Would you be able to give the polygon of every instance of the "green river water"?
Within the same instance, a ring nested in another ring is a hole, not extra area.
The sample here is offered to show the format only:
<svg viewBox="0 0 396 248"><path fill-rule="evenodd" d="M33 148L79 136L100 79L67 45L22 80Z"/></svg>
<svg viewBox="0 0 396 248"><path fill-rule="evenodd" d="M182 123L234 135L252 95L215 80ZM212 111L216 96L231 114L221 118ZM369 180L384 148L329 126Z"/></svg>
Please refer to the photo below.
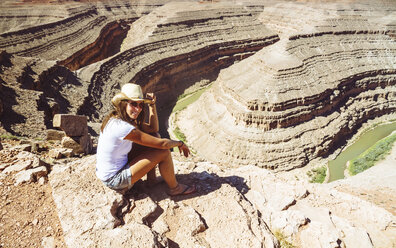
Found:
<svg viewBox="0 0 396 248"><path fill-rule="evenodd" d="M392 122L394 123L380 125L362 134L355 142L342 152L338 155L336 159L329 162L328 164L330 173L329 182L344 178L344 169L345 171L347 161L352 159L356 157L362 153L371 146L379 140L387 136L395 130L396 130L396 122Z"/></svg>

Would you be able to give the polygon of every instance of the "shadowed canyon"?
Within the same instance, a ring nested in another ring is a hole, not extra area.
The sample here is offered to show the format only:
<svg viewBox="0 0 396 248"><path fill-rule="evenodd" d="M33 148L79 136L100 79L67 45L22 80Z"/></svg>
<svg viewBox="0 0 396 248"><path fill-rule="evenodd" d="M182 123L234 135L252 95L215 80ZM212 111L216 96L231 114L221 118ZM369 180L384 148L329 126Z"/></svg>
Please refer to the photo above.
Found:
<svg viewBox="0 0 396 248"><path fill-rule="evenodd" d="M53 129L54 114L72 114L88 116L89 134L97 140L101 120L112 108L110 100L126 82L134 82L142 86L143 91L156 93L162 136L175 137L174 129L178 129L194 152L194 158L185 160L175 155L181 181L194 181L200 188L199 196L171 200L160 189L148 190L139 185L125 198L104 187L94 176L95 154L72 162L54 165L48 177L63 232L65 244L69 247L239 247L286 247L285 242L296 247L396 247L396 222L394 202L378 204L380 197L396 198L396 183L384 184L396 178L396 148L379 166L384 169L383 174L372 168L361 175L323 185L309 183L306 173L313 168L324 165L349 144L354 136L369 126L396 119L396 2L391 0L363 1L264 1L257 0L211 1L134 0L97 1L6 1L0 3L0 118L1 132L31 138L45 138L49 129ZM178 99L190 89L202 85L206 87L199 99L177 112L172 111ZM373 175L377 178L369 185L360 183ZM374 198L366 199L367 192L371 192ZM86 177L87 182L81 182L81 175Z"/></svg>

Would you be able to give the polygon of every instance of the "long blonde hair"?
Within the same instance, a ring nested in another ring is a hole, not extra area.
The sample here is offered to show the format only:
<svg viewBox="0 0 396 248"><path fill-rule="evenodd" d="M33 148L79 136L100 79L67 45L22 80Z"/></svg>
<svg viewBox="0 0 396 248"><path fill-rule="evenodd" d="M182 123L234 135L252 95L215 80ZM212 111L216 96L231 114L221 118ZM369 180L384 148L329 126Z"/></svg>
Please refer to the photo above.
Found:
<svg viewBox="0 0 396 248"><path fill-rule="evenodd" d="M118 118L129 123L139 129L141 129L142 125L144 121L145 113L145 107L143 106L142 110L136 120L131 119L127 113L126 111L127 101L120 101L118 105L116 106L113 105L114 109L104 118L101 127L101 128L102 133L104 129L111 118Z"/></svg>

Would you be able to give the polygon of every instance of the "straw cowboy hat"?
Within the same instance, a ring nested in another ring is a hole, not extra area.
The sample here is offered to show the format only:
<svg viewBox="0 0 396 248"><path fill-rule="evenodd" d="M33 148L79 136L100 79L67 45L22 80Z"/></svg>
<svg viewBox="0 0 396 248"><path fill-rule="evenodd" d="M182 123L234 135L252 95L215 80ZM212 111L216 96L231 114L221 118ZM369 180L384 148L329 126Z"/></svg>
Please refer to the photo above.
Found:
<svg viewBox="0 0 396 248"><path fill-rule="evenodd" d="M151 103L152 100L144 98L142 90L140 86L136 84L132 83L128 83L124 85L123 85L121 89L121 92L117 93L112 99L112 102L114 106L116 106L123 100L142 101L145 103Z"/></svg>

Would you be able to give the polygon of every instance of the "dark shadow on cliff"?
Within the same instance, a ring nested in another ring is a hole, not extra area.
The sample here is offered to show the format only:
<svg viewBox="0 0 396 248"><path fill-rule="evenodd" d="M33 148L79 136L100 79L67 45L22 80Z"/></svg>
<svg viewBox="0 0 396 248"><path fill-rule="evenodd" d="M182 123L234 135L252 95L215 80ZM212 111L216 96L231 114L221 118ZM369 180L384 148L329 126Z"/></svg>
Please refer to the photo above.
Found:
<svg viewBox="0 0 396 248"><path fill-rule="evenodd" d="M177 82L175 86L168 92L166 96L162 95L158 95L159 105L157 106L158 110L158 116L160 124L160 131L161 137L169 138L170 136L167 129L168 125L169 118L172 113L172 111L176 104L179 96L183 94L186 89L202 81L212 82L216 80L220 72L220 69L215 69L203 75L194 76L188 77L187 76ZM171 85L170 81L174 79L170 78L166 78L166 77L162 80L165 82L169 81L168 85ZM187 71L185 74L195 75L191 72ZM162 99L168 99L167 101L163 101Z"/></svg>
<svg viewBox="0 0 396 248"><path fill-rule="evenodd" d="M169 196L164 192L168 189L165 183L163 183L150 190L146 193L155 201L160 201L166 198L170 198L176 202L208 194L217 190L224 184L228 184L233 187L237 189L240 193L245 194L249 190L248 186L244 183L244 178L236 176L221 177L214 173L209 173L205 171L201 172L194 172L187 174L177 174L176 177L179 183L190 185L195 185L197 189L197 192L192 194L187 195L173 196Z"/></svg>
<svg viewBox="0 0 396 248"><path fill-rule="evenodd" d="M0 84L3 84L1 87L0 96L1 101L3 104L3 111L0 116L0 120L1 124L7 132L8 132L14 135L17 134L12 130L12 126L19 123L25 123L26 121L26 117L22 115L19 114L12 109L13 106L19 104L16 100L17 95L15 91L11 88L7 87L1 81Z"/></svg>
<svg viewBox="0 0 396 248"><path fill-rule="evenodd" d="M38 102L39 111L40 110L45 112L45 124L48 129L53 128L52 124L53 116L58 113L69 113L71 105L70 102L77 101L73 95L73 90L73 86L81 86L82 84L75 75L75 74L65 67L56 65L52 67L40 74L39 78L35 86L35 90L43 91L43 93ZM68 92L71 87L71 93Z"/></svg>
<svg viewBox="0 0 396 248"><path fill-rule="evenodd" d="M105 59L114 55L120 52L122 42L125 39L130 28L129 24L133 23L137 18L134 18L130 20L120 20L108 23L101 31L99 36L93 43L89 44L66 59L57 63L66 67L73 71L74 71L91 64Z"/></svg>
<svg viewBox="0 0 396 248"><path fill-rule="evenodd" d="M205 171L201 172L194 172L187 174L177 174L176 177L180 184L195 185L197 189L197 192L189 195L170 196L166 193L168 188L165 182L160 183L154 187L148 188L145 181L140 180L128 191L124 195L124 199L128 202L125 204L131 206L130 202L142 200L149 197L155 202L158 202L163 200L169 198L176 202L209 194L221 188L223 184L228 184L237 189L240 193L244 194L248 192L249 189L245 182L244 178L236 176L221 177L214 173L209 173ZM157 205L157 208L143 220L143 223L151 228L154 222L164 213L164 209ZM121 220L121 224L125 224L123 220L126 214L130 211L135 211L129 207L128 210L123 212L118 216ZM181 247L177 243L172 240L168 239L168 247L175 248Z"/></svg>

